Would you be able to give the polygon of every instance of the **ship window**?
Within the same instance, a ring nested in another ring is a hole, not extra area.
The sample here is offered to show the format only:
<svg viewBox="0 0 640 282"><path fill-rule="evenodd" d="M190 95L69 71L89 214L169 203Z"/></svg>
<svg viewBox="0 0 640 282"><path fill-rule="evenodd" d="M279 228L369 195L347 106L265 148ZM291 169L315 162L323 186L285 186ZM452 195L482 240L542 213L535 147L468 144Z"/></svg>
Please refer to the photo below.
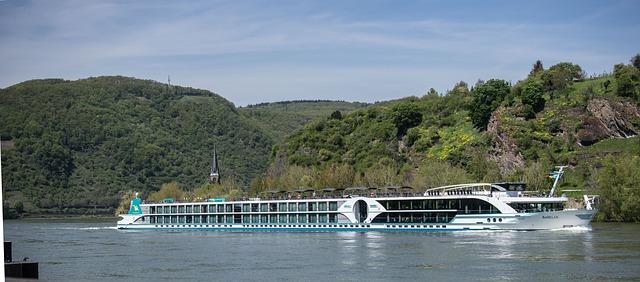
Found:
<svg viewBox="0 0 640 282"><path fill-rule="evenodd" d="M229 213L233 212L233 205L229 204L228 204L226 205L225 206L225 212Z"/></svg>
<svg viewBox="0 0 640 282"><path fill-rule="evenodd" d="M264 214L263 214L261 215L260 216L260 223L269 223L268 219L268 215Z"/></svg>
<svg viewBox="0 0 640 282"><path fill-rule="evenodd" d="M301 223L306 223L307 221L307 215L305 214L299 214L298 217L298 222Z"/></svg>
<svg viewBox="0 0 640 282"><path fill-rule="evenodd" d="M491 222L491 219L489 218L487 218L487 222Z"/></svg>
<svg viewBox="0 0 640 282"><path fill-rule="evenodd" d="M251 215L251 222L253 223L257 223L261 222L259 220L259 215Z"/></svg>
<svg viewBox="0 0 640 282"><path fill-rule="evenodd" d="M249 212L250 210L250 204L243 204L242 207L242 212Z"/></svg>
<svg viewBox="0 0 640 282"><path fill-rule="evenodd" d="M336 214L329 214L329 223L337 223L336 216Z"/></svg>
<svg viewBox="0 0 640 282"><path fill-rule="evenodd" d="M296 217L296 215L294 214L290 214L289 216L289 220L288 223L295 223L297 222Z"/></svg>
<svg viewBox="0 0 640 282"><path fill-rule="evenodd" d="M307 206L306 203L302 202L298 203L298 211L305 211L307 210Z"/></svg>
<svg viewBox="0 0 640 282"><path fill-rule="evenodd" d="M518 212L521 213L539 212L550 211L554 211L563 210L564 206L563 207L563 203L542 203L538 204L530 203L510 203L509 205Z"/></svg>
<svg viewBox="0 0 640 282"><path fill-rule="evenodd" d="M420 210L424 209L424 201L420 200L415 200L411 201L411 203L412 207L410 208L413 210Z"/></svg>
<svg viewBox="0 0 640 282"><path fill-rule="evenodd" d="M318 211L326 211L327 209L327 203L325 202L319 202L318 207Z"/></svg>
<svg viewBox="0 0 640 282"><path fill-rule="evenodd" d="M287 204L285 203L279 203L278 208L279 210L277 211L282 212L287 212Z"/></svg>
<svg viewBox="0 0 640 282"><path fill-rule="evenodd" d="M493 222L495 223L497 221L496 218L493 218Z"/></svg>
<svg viewBox="0 0 640 282"><path fill-rule="evenodd" d="M278 215L273 214L269 215L269 223L277 223L277 216Z"/></svg>
<svg viewBox="0 0 640 282"><path fill-rule="evenodd" d="M309 217L309 222L312 223L317 223L317 214L310 214Z"/></svg>
<svg viewBox="0 0 640 282"><path fill-rule="evenodd" d="M178 207L178 213L184 213L185 211L185 206L182 205Z"/></svg>
<svg viewBox="0 0 640 282"><path fill-rule="evenodd" d="M333 201L331 202L329 202L329 211L337 211L338 209L337 202Z"/></svg>
<svg viewBox="0 0 640 282"><path fill-rule="evenodd" d="M328 216L326 215L328 214L320 214L319 217L319 223L327 223Z"/></svg>
<svg viewBox="0 0 640 282"><path fill-rule="evenodd" d="M287 223L287 216L284 214L280 214L279 217L279 223Z"/></svg>
<svg viewBox="0 0 640 282"><path fill-rule="evenodd" d="M311 211L316 211L317 209L317 203L315 202L311 202L307 205L309 206L308 210Z"/></svg>
<svg viewBox="0 0 640 282"><path fill-rule="evenodd" d="M275 203L269 203L269 212L277 212L277 204Z"/></svg>
<svg viewBox="0 0 640 282"><path fill-rule="evenodd" d="M502 218L497 219L500 221L498 222L502 222Z"/></svg>
<svg viewBox="0 0 640 282"><path fill-rule="evenodd" d="M456 209L457 207L459 213L468 214L489 214L500 213L500 211L491 204L483 200L477 199L460 199L462 200L457 200L457 204L450 203L450 209Z"/></svg>
<svg viewBox="0 0 640 282"><path fill-rule="evenodd" d="M260 212L268 212L268 204L264 203L261 203L260 206Z"/></svg>
<svg viewBox="0 0 640 282"><path fill-rule="evenodd" d="M295 212L296 210L296 203L289 203L289 207L288 205L289 211L291 211Z"/></svg>
<svg viewBox="0 0 640 282"><path fill-rule="evenodd" d="M192 206L188 205L190 206L186 206L186 213L192 213Z"/></svg>

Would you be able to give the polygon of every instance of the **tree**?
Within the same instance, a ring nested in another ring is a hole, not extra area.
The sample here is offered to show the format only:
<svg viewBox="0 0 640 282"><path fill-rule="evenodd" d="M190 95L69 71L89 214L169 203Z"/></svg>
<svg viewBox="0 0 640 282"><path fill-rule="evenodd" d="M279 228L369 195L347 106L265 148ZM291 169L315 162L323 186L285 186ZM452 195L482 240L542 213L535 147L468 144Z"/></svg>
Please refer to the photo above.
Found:
<svg viewBox="0 0 640 282"><path fill-rule="evenodd" d="M522 102L525 107L526 115L530 118L535 117L535 113L539 112L544 109L545 104L545 100L543 96L542 82L536 79L529 79L524 82L521 93Z"/></svg>
<svg viewBox="0 0 640 282"><path fill-rule="evenodd" d="M457 83L456 83L450 93L452 95L461 95L465 96L465 95L469 94L469 90L467 82L461 81Z"/></svg>
<svg viewBox="0 0 640 282"><path fill-rule="evenodd" d="M14 204L14 208L16 212L16 213L21 214L24 212L24 206L22 202L20 201L19 201Z"/></svg>
<svg viewBox="0 0 640 282"><path fill-rule="evenodd" d="M544 68L542 62L539 60L537 60L534 64L531 71L530 70L529 76L534 76L544 71Z"/></svg>
<svg viewBox="0 0 640 282"><path fill-rule="evenodd" d="M486 130L487 125L491 115L494 110L497 109L500 104L509 93L510 89L509 83L503 80L496 79L492 79L484 83L478 83L472 92L472 100L470 109L470 115L473 125L480 130Z"/></svg>
<svg viewBox="0 0 640 282"><path fill-rule="evenodd" d="M602 160L602 167L597 175L597 184L601 198L598 216L599 220L618 221L629 221L640 222L640 157L627 155L621 156L614 156L610 155Z"/></svg>
<svg viewBox="0 0 640 282"><path fill-rule="evenodd" d="M332 112L330 116L330 120L331 119L341 120L342 119L342 115L340 111L339 110L335 110L337 111Z"/></svg>
<svg viewBox="0 0 640 282"><path fill-rule="evenodd" d="M607 80L603 82L603 86L606 94L608 92L610 84L611 84L611 81L609 80Z"/></svg>
<svg viewBox="0 0 640 282"><path fill-rule="evenodd" d="M439 95L437 91L433 88L430 88L426 95L428 96L426 97L438 97Z"/></svg>
<svg viewBox="0 0 640 282"><path fill-rule="evenodd" d="M415 103L411 102L402 102L393 107L391 113L391 118L393 122L397 129L397 136L403 136L409 128L419 125L422 121L422 114L419 107Z"/></svg>
<svg viewBox="0 0 640 282"><path fill-rule="evenodd" d="M617 87L616 90L616 94L620 96L633 98L634 99L640 100L640 95L638 94L638 90L640 82L640 70L630 65L616 64L614 67L614 77L616 80Z"/></svg>
<svg viewBox="0 0 640 282"><path fill-rule="evenodd" d="M640 54L637 54L630 60L632 65L638 69L640 69Z"/></svg>
<svg viewBox="0 0 640 282"><path fill-rule="evenodd" d="M584 77L584 73L579 65L574 64L566 62L562 62L555 65L550 68L542 73L541 77L543 85L543 90L546 92L556 92L565 90L574 80L582 79Z"/></svg>

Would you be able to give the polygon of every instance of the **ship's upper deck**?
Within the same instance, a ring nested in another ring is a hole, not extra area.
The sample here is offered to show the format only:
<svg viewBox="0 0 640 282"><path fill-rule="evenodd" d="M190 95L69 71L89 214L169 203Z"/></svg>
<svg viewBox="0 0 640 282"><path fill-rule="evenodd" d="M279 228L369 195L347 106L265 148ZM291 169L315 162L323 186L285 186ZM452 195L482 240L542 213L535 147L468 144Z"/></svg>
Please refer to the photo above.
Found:
<svg viewBox="0 0 640 282"><path fill-rule="evenodd" d="M501 198L511 202L529 201L536 202L551 202L566 201L566 197L547 197L542 193L534 191L525 191L526 185L523 183L468 183L429 188L420 192L409 186L389 186L380 188L374 187L325 188L321 189L310 189L310 188L290 190L271 190L260 193L259 197L253 198L248 197L234 198L216 198L209 199L201 198L194 201L185 200L184 202L227 202L282 201L316 200L331 199L344 199L357 197L380 198L386 198L445 197L449 198L453 196L481 196ZM174 203L173 198L171 202L147 202L144 204L161 204ZM175 201L176 204L182 201Z"/></svg>

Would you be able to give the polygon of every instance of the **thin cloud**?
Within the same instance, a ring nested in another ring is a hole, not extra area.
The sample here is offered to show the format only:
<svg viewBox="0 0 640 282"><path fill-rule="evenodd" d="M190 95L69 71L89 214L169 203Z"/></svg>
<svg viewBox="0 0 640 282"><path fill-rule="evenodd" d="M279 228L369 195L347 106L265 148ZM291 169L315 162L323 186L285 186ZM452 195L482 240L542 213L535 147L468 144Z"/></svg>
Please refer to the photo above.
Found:
<svg viewBox="0 0 640 282"><path fill-rule="evenodd" d="M511 17L485 18L470 13L453 16L434 14L380 17L358 14L342 7L293 2L273 8L271 2L168 2L160 1L146 2L37 1L0 3L0 87L35 78L58 77L73 79L96 75L119 74L162 80L170 73L177 83L214 90L239 105L279 99L327 99L334 98L370 101L383 100L418 94L431 87L444 91L460 80L472 82L480 78L498 77L514 81L523 77L534 60L542 59L546 66L561 61L575 61L592 73L609 69L614 62L625 61L637 51L638 39L621 36L637 29L640 21L630 17L628 4L611 5L605 9L593 8L591 13L561 15L567 20L556 18L540 20L534 16L524 19ZM627 18L625 24L609 25L600 23L613 16ZM483 9L499 9L490 5L481 5L476 14L483 14ZM401 7L378 7L382 9L401 9Z"/></svg>

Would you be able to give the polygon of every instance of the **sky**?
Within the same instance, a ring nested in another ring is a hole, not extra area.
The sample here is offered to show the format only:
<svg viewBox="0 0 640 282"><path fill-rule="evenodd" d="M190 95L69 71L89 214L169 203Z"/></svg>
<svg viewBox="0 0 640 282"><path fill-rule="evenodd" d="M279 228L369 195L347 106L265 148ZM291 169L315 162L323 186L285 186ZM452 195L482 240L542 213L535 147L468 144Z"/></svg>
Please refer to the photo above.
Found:
<svg viewBox="0 0 640 282"><path fill-rule="evenodd" d="M525 77L538 58L547 67L565 60L578 64L589 74L609 73L615 63L628 63L631 57L640 52L640 1L301 1L43 1L0 0L0 87L6 87L29 79L60 78L71 80L104 75L121 75L166 82L169 75L173 84L206 89L219 94L238 106L283 100L322 99L369 102L389 100L412 95L421 96L431 87L442 93L461 80L473 84L479 79L499 78L515 82Z"/></svg>

